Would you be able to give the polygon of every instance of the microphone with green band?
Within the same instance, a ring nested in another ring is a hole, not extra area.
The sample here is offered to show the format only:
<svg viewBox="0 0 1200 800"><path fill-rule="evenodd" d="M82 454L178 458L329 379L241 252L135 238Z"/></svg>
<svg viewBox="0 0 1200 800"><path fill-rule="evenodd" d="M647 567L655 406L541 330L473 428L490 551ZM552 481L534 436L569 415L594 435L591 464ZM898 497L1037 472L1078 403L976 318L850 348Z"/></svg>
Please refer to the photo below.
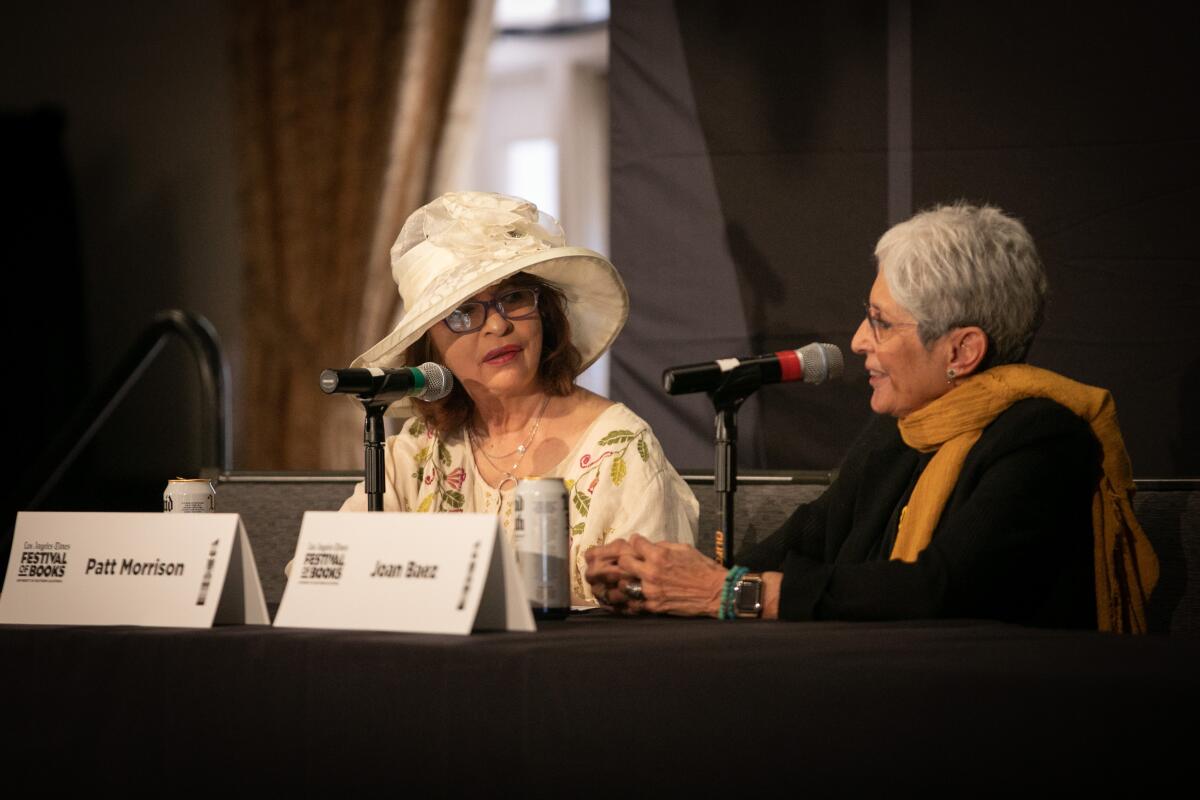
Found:
<svg viewBox="0 0 1200 800"><path fill-rule="evenodd" d="M431 362L426 362L417 367L325 369L320 376L320 388L327 394L341 393L352 394L363 400L396 400L406 397L416 398L428 401L440 400L448 395L453 387L453 374L445 366Z"/></svg>

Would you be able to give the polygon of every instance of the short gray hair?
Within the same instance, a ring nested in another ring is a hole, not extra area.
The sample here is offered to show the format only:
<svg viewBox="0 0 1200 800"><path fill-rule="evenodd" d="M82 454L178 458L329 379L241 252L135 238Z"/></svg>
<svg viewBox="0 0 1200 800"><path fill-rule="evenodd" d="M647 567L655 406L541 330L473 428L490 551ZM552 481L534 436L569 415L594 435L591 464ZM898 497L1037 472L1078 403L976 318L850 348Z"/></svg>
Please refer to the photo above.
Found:
<svg viewBox="0 0 1200 800"><path fill-rule="evenodd" d="M978 207L960 202L927 210L887 230L876 245L875 256L893 297L917 319L920 340L927 346L955 327L978 326L987 334L990 346L985 366L1022 362L1042 321L1047 290L1046 276L1031 236L1020 221L991 206Z"/></svg>

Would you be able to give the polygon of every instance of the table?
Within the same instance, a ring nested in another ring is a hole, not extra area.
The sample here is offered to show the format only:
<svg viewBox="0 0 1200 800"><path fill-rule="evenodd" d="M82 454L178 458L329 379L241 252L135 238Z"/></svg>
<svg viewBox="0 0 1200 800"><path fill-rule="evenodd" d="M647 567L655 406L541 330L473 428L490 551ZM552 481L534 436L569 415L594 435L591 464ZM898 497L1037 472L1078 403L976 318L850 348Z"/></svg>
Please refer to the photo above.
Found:
<svg viewBox="0 0 1200 800"><path fill-rule="evenodd" d="M1200 683L1200 639L1039 630L989 622L817 623L616 618L595 612L543 625L537 634L485 633L466 637L228 627L197 631L176 629L0 626L0 668L6 690L5 727L17 740L3 749L9 785L56 789L64 781L161 791L231 784L373 789L436 796L514 790L530 796L609 796L697 788L713 793L777 781L808 789L997 792L1047 785L1076 788L1164 787L1186 775L1196 754Z"/></svg>

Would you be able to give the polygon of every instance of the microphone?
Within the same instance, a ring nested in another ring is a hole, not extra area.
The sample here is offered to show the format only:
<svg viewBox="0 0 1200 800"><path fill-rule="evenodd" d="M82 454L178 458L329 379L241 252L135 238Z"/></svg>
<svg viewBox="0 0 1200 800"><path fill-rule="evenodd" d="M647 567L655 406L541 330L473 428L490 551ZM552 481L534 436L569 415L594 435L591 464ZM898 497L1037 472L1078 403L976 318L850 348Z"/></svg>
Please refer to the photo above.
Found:
<svg viewBox="0 0 1200 800"><path fill-rule="evenodd" d="M663 372L663 387L668 394L676 395L715 390L728 380L745 373L757 371L760 385L801 380L806 383L818 384L842 374L844 364L842 353L836 345L825 343L811 343L795 350L787 350L745 358L731 358L670 368Z"/></svg>
<svg viewBox="0 0 1200 800"><path fill-rule="evenodd" d="M355 394L361 399L377 399L389 395L418 398L427 401L440 400L449 394L454 384L453 373L443 365L427 362L417 367L403 367L394 369L370 368L325 369L320 376L320 387L326 394L341 393Z"/></svg>

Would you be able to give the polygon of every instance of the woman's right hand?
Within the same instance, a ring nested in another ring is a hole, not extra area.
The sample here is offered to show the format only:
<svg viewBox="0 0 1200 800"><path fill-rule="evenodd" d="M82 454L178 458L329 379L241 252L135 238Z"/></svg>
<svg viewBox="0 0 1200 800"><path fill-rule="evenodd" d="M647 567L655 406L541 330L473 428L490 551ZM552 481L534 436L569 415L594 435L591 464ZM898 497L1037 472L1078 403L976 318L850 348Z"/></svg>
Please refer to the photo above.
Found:
<svg viewBox="0 0 1200 800"><path fill-rule="evenodd" d="M640 601L631 600L622 590L627 584L629 576L622 572L618 564L620 557L633 552L631 544L622 538L587 550L584 555L587 566L585 577L597 602L622 613L638 613Z"/></svg>

